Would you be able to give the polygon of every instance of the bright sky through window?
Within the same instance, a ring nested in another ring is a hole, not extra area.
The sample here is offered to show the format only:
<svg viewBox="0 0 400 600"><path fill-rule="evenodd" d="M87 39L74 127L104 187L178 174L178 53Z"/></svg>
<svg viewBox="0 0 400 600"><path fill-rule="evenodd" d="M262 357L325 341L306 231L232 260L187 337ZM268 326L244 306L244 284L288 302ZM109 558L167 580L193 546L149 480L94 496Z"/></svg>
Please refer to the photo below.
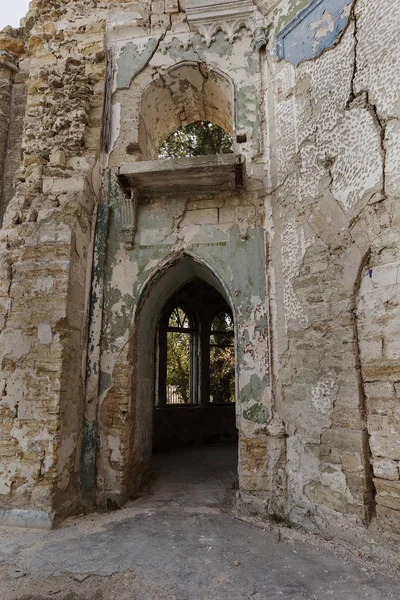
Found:
<svg viewBox="0 0 400 600"><path fill-rule="evenodd" d="M15 27L19 27L19 23L20 19L24 17L28 11L29 7L29 0L13 0L9 2L6 0L1 0L0 19L0 30L1 30L8 25Z"/></svg>

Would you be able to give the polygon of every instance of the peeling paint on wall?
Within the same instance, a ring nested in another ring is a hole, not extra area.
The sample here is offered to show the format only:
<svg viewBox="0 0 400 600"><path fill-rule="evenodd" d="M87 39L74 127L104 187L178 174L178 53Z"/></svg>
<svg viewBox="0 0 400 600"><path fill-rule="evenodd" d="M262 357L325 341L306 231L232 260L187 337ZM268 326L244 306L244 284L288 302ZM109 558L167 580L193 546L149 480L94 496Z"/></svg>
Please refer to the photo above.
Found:
<svg viewBox="0 0 400 600"><path fill-rule="evenodd" d="M283 59L294 65L299 64L302 60L315 58L325 50L333 46L348 23L352 2L348 0L312 0L302 11L279 32L276 38L278 58Z"/></svg>

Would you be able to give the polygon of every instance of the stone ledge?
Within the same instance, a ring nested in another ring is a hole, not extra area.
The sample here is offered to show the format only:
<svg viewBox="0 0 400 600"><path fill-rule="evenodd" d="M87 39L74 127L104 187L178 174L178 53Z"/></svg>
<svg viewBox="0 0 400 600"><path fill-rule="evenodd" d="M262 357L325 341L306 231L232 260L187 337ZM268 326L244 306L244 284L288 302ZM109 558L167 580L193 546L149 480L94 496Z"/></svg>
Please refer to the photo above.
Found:
<svg viewBox="0 0 400 600"><path fill-rule="evenodd" d="M26 509L11 509L9 510L0 510L0 526L7 527L13 527L30 528L50 530L53 529L55 520L55 514L52 512L48 513L43 511L39 511Z"/></svg>
<svg viewBox="0 0 400 600"><path fill-rule="evenodd" d="M191 191L196 190L200 191L209 190L219 191L241 189L245 187L245 159L242 155L228 154L224 155L203 156L168 160L144 161L122 165L119 170L118 178L121 185L125 191L135 190L146 191Z"/></svg>

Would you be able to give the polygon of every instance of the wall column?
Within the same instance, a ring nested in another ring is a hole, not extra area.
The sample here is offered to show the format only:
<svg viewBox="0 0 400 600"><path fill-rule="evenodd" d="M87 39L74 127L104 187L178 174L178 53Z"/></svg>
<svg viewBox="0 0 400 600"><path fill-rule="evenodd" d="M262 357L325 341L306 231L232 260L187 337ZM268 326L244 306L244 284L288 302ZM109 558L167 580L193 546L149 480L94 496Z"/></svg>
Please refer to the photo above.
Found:
<svg viewBox="0 0 400 600"><path fill-rule="evenodd" d="M19 71L15 63L15 57L6 50L2 50L0 44L0 222L2 222L5 208L4 203L4 181L8 136L11 108L11 102L13 81L15 73Z"/></svg>

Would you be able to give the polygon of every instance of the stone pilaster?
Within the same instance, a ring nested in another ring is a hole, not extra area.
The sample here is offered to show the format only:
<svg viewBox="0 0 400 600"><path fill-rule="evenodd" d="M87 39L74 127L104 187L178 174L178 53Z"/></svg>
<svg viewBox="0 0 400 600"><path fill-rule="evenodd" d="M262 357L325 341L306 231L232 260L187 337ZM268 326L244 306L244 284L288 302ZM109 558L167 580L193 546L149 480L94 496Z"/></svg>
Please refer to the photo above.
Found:
<svg viewBox="0 0 400 600"><path fill-rule="evenodd" d="M18 69L16 65L16 57L6 50L2 50L0 42L0 221L2 221L4 210L4 186L5 166L7 150L9 126L11 109L11 105L12 89L14 76Z"/></svg>

